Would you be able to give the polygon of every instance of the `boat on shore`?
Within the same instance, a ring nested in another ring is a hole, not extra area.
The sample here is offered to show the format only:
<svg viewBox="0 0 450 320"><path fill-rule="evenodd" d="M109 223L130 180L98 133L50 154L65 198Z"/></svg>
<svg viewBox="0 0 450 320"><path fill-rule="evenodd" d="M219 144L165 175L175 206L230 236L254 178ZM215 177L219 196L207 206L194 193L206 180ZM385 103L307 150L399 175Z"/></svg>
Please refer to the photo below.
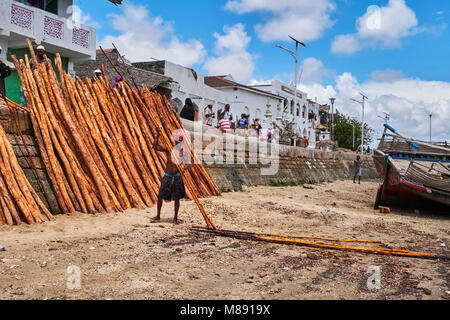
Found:
<svg viewBox="0 0 450 320"><path fill-rule="evenodd" d="M440 212L450 213L450 147L445 143L433 144L418 140L409 139L402 136L393 128L386 123L383 135L378 146L373 155L375 166L382 181L377 194L375 209L381 206L385 206L401 210L428 213Z"/></svg>

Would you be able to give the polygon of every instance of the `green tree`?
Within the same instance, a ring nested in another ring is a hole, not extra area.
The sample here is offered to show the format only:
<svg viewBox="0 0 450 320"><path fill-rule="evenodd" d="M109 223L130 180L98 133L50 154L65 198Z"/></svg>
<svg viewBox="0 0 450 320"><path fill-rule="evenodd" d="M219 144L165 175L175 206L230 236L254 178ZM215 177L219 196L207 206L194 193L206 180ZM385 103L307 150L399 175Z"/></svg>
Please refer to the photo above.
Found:
<svg viewBox="0 0 450 320"><path fill-rule="evenodd" d="M339 147L344 148L355 150L361 145L361 122L355 119L350 117L343 114L339 114L334 117L334 134L335 140L339 142ZM364 126L364 145L370 144L373 140L374 130L365 123ZM353 127L354 129L355 143L353 148Z"/></svg>

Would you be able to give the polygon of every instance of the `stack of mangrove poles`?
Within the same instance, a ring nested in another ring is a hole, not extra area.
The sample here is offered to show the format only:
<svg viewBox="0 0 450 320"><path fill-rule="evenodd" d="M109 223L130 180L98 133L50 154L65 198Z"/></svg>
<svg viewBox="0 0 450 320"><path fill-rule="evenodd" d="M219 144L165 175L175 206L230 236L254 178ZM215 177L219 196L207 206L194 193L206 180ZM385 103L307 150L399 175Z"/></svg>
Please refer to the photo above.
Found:
<svg viewBox="0 0 450 320"><path fill-rule="evenodd" d="M87 78L84 82L79 78L74 79L63 71L60 56L56 56L55 63L59 78L48 60L44 63L38 64L30 45L31 54L35 67L33 71L30 67L30 62L27 56L19 62L13 55L12 58L18 72L27 105L30 110L31 118L39 148L61 210L65 213L76 211L88 213L105 212L117 212L132 208L150 208L157 200L157 196L166 161L166 154L154 151L153 144L158 130L162 129L161 137L175 146L172 132L181 128L181 123L175 112L166 99L157 93L149 91L146 87L138 88L130 88L126 82L122 82L118 88L113 88L105 77L92 82ZM188 197L192 198L219 195L218 190L205 170L201 165L192 165L184 174L188 185Z"/></svg>
<svg viewBox="0 0 450 320"><path fill-rule="evenodd" d="M51 214L34 190L30 184L18 162L13 149L2 126L0 124L0 225L19 225L23 222L30 224L39 223L44 221L53 219Z"/></svg>

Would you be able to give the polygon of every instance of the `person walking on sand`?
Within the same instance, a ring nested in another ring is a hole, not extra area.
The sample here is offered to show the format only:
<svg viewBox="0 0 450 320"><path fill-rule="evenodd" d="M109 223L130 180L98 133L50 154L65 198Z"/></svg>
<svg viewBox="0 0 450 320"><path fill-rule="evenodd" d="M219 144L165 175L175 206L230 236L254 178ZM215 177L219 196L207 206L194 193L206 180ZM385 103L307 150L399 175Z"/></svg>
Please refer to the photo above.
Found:
<svg viewBox="0 0 450 320"><path fill-rule="evenodd" d="M353 182L356 183L356 178L358 175L359 181L358 183L360 184L361 180L361 172L362 174L361 166L360 155L358 155L354 163L355 165L355 173L353 178Z"/></svg>
<svg viewBox="0 0 450 320"><path fill-rule="evenodd" d="M178 225L178 214L180 206L180 199L186 198L186 193L184 183L175 161L171 152L166 146L162 146L159 142L160 133L158 133L153 145L154 150L166 153L167 160L166 164L164 177L163 177L158 195L157 208L157 215L151 220L155 222L160 220L161 214L161 209L163 204L163 200L170 201L174 201L174 216L173 223ZM181 166L186 155L183 148L181 148L178 153L178 161ZM185 139L181 134L174 140L178 143L182 143ZM187 170L189 165L184 162L185 166L183 172Z"/></svg>

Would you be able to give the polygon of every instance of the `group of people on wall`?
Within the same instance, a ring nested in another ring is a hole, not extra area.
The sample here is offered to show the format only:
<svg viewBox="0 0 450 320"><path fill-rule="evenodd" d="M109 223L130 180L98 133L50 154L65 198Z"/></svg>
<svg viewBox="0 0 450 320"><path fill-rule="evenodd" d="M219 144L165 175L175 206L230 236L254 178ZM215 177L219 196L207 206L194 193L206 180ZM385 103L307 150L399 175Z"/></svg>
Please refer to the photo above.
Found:
<svg viewBox="0 0 450 320"><path fill-rule="evenodd" d="M240 132L245 135L250 134L249 130L254 130L257 136L266 141L270 141L273 133L271 129L263 130L259 119L255 118L251 124L249 122L249 115L243 113L237 121L234 121L234 117L231 111L230 105L226 104L223 110L222 109L217 112L218 122L217 120L216 128L220 129L224 133L233 132ZM180 117L192 121L198 121L198 106L189 98L187 98L183 107L180 113ZM216 114L213 110L213 105L210 104L205 107L203 117L203 123L204 125L213 127Z"/></svg>

